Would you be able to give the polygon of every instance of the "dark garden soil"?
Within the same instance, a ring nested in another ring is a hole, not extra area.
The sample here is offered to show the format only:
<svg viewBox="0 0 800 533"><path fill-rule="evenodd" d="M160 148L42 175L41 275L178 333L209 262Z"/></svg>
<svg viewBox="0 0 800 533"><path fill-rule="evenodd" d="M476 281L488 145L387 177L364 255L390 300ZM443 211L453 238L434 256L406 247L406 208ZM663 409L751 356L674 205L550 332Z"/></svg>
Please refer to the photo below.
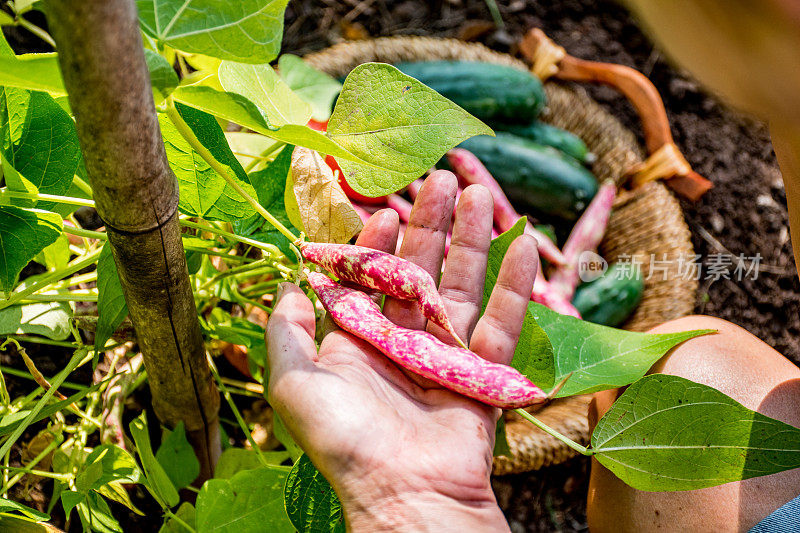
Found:
<svg viewBox="0 0 800 533"><path fill-rule="evenodd" d="M682 202L697 253L707 259L711 254L728 253L750 257L762 254L760 273L757 279L702 281L695 311L721 317L742 326L796 362L800 361L800 289L789 239L785 194L765 125L730 110L700 87L687 73L672 67L621 6L609 0L564 0L553 2L497 1L506 29L497 32L485 0L442 0L426 2L419 0L292 0L287 13L284 52L304 54L344 40L391 35L424 35L466 38L478 41L500 51L514 53L515 44L526 30L536 25L574 56L632 66L648 75L663 96L676 142L696 171L712 180L715 188L697 203ZM533 473L494 479L498 499L515 531L586 531L585 500L588 477L588 462L577 458L566 464ZM623 98L608 88L590 88L591 94L633 131L640 130L635 113Z"/></svg>

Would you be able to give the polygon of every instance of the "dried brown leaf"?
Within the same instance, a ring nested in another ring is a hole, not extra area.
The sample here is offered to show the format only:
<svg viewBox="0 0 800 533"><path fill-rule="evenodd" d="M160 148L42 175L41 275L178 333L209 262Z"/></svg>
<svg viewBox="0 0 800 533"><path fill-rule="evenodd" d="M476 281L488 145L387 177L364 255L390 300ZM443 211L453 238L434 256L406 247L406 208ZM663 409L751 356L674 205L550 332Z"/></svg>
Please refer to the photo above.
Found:
<svg viewBox="0 0 800 533"><path fill-rule="evenodd" d="M308 237L312 240L318 242L346 243L363 227L360 218L342 189L332 171L317 152L299 146L294 149L292 157L292 169L293 189L304 228Z"/></svg>

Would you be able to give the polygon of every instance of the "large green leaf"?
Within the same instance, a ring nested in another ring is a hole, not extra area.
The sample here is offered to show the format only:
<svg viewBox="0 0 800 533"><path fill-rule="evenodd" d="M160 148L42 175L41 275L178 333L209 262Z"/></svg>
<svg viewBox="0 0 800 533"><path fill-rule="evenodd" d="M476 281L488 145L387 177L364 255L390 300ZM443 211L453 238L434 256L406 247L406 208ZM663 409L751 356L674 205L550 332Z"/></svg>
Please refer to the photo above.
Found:
<svg viewBox="0 0 800 533"><path fill-rule="evenodd" d="M289 54L282 54L279 59L279 72L281 77L295 93L312 107L312 118L317 121L324 122L330 118L333 104L342 87L338 80L316 69L297 56Z"/></svg>
<svg viewBox="0 0 800 533"><path fill-rule="evenodd" d="M84 492L94 489L98 489L109 482L116 481L127 483L139 483L141 472L134 458L125 450L113 444L104 444L94 448L85 461L86 467L76 480L76 487Z"/></svg>
<svg viewBox="0 0 800 533"><path fill-rule="evenodd" d="M519 339L511 365L540 387L546 390L553 386L555 374L553 347L546 333L537 323L530 306L526 312ZM509 230L492 240L489 251L481 314L484 312L492 291L496 283L502 261L511 243L518 237L523 234L527 219L523 216Z"/></svg>
<svg viewBox="0 0 800 533"><path fill-rule="evenodd" d="M5 87L0 89L0 154L2 158L6 184L9 188L20 191L28 191L28 184L19 180L20 175L41 193L63 195L68 191L81 160L81 153L74 122L67 112L62 109L49 94L17 88ZM38 207L51 210L53 203L40 202Z"/></svg>
<svg viewBox="0 0 800 533"><path fill-rule="evenodd" d="M186 214L213 220L231 221L245 219L255 212L251 205L194 151L189 142L184 139L166 115L161 113L159 120L167 154L170 165L178 180L180 191L180 210ZM227 169L228 174L236 177L240 186L251 196L256 195L241 165L231 151L221 128L213 116L194 108L177 104L176 108L199 141L221 165Z"/></svg>
<svg viewBox="0 0 800 533"><path fill-rule="evenodd" d="M173 431L165 431L164 439L156 454L156 458L176 488L180 490L190 485L198 476L200 472L200 464L186 436L183 422L179 422Z"/></svg>
<svg viewBox="0 0 800 533"><path fill-rule="evenodd" d="M98 317L95 334L95 350L101 350L115 330L128 314L128 309L112 252L110 243L106 242L103 246L97 263Z"/></svg>
<svg viewBox="0 0 800 533"><path fill-rule="evenodd" d="M12 55L0 52L0 86L15 87L48 92L54 95L66 95L56 53Z"/></svg>
<svg viewBox="0 0 800 533"><path fill-rule="evenodd" d="M241 471L229 479L211 479L204 484L198 496L196 506L196 526L198 533L259 533L267 531L276 533L295 532L284 508L283 490L288 474L288 467L267 466L257 469Z"/></svg>
<svg viewBox="0 0 800 533"><path fill-rule="evenodd" d="M172 481L154 455L151 447L145 412L130 423L129 428L142 464L146 479L146 486L162 507L173 507L179 503L179 495Z"/></svg>
<svg viewBox="0 0 800 533"><path fill-rule="evenodd" d="M255 65L228 61L224 61L219 65L218 76L220 84L225 91L242 95L256 105L262 113L268 123L274 126L282 126L286 124L294 124L305 125L311 116L311 106L301 99L278 75L269 64Z"/></svg>
<svg viewBox="0 0 800 533"><path fill-rule="evenodd" d="M226 92L207 86L179 86L172 95L176 101L230 121L274 139L290 144L301 146L340 158L356 160L366 165L371 164L362 160L337 144L322 133L302 125L289 124L279 127L269 124L255 104L243 96L235 93ZM379 159L375 164L376 168L383 168Z"/></svg>
<svg viewBox="0 0 800 533"><path fill-rule="evenodd" d="M254 63L268 63L278 55L282 38L284 13L288 0L242 0L235 2L220 0L137 0L137 4L141 26L147 34L178 50L236 61Z"/></svg>
<svg viewBox="0 0 800 533"><path fill-rule="evenodd" d="M692 490L779 472L800 467L800 429L750 410L716 389L677 376L654 374L645 377L630 386L599 422L592 436L591 443L597 459L625 482L635 488L650 491Z"/></svg>
<svg viewBox="0 0 800 533"><path fill-rule="evenodd" d="M407 185L438 161L446 151L468 138L477 135L494 135L490 128L458 106L418 81L404 74L392 65L378 63L367 63L358 66L347 76L327 128L329 137L361 159L372 162L381 160L393 174L377 173L371 169L345 161L338 162L348 182L356 191L369 196L378 196L393 192Z"/></svg>
<svg viewBox="0 0 800 533"><path fill-rule="evenodd" d="M285 451L261 451L259 455L254 449L248 449L232 447L224 451L220 457L215 468L214 478L219 479L230 479L240 471L258 468L264 465L262 458L266 460L267 464L279 465L289 458L289 453Z"/></svg>
<svg viewBox="0 0 800 533"><path fill-rule="evenodd" d="M9 292L14 286L21 270L41 251L56 240L62 231L62 220L59 215L51 212L35 209L23 209L11 206L0 206L0 263L0 289Z"/></svg>
<svg viewBox="0 0 800 533"><path fill-rule="evenodd" d="M715 332L715 330L700 330L663 334L650 334L620 330L587 322L555 312L540 304L531 302L528 309L550 339L555 355L555 383L572 374L557 396L559 397L588 393L628 385L645 375L652 365L673 347L691 338Z"/></svg>
<svg viewBox="0 0 800 533"><path fill-rule="evenodd" d="M34 302L36 303L10 306L0 310L0 335L19 334L27 334L40 335L55 340L63 340L70 336L69 322L72 316L72 310L67 302Z"/></svg>
<svg viewBox="0 0 800 533"><path fill-rule="evenodd" d="M345 527L342 506L336 494L328 482L316 468L307 456L303 455L295 464L290 471L286 484L284 497L286 510L292 523L299 533L339 532L344 533Z"/></svg>

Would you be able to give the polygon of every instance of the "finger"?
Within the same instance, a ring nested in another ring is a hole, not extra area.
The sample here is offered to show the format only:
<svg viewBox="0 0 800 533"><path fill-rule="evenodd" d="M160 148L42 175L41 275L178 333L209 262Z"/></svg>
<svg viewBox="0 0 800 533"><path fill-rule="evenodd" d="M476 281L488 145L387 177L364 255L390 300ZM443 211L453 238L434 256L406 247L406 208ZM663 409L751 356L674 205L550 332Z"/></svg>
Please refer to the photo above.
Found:
<svg viewBox="0 0 800 533"><path fill-rule="evenodd" d="M397 241L399 229L399 218L397 213L391 209L382 209L373 214L362 229L356 241L356 245L367 247L390 253L394 253Z"/></svg>
<svg viewBox="0 0 800 533"><path fill-rule="evenodd" d="M476 325L470 345L471 349L484 358L493 362L508 364L512 358L517 344L529 301L538 264L537 244L534 238L528 235L521 235L511 244L503 260L496 283L484 314Z"/></svg>
<svg viewBox="0 0 800 533"><path fill-rule="evenodd" d="M270 380L277 380L292 370L312 368L317 356L316 345L314 341L315 329L315 316L313 304L297 286L291 283L281 283L278 290L278 301L267 323L266 339Z"/></svg>
<svg viewBox="0 0 800 533"><path fill-rule="evenodd" d="M356 241L356 245L362 246L379 250L389 253L393 253L396 247L399 229L399 218L397 213L391 209L382 209L372 215L362 229ZM322 325L323 337L331 332L339 329L327 313Z"/></svg>
<svg viewBox="0 0 800 533"><path fill-rule="evenodd" d="M478 319L483 297L483 290L493 222L493 202L490 191L481 185L472 185L465 189L460 198L457 208L452 240L439 289L448 315L460 338L468 340ZM428 330L450 343L449 335L438 326L429 322Z"/></svg>
<svg viewBox="0 0 800 533"><path fill-rule="evenodd" d="M399 256L420 266L438 280L444 256L444 244L450 226L457 187L457 180L450 171L436 171L425 180L412 210L408 227L405 232ZM397 324L408 328L421 329L425 328L426 320L418 309L416 302L388 299L383 309L386 316Z"/></svg>

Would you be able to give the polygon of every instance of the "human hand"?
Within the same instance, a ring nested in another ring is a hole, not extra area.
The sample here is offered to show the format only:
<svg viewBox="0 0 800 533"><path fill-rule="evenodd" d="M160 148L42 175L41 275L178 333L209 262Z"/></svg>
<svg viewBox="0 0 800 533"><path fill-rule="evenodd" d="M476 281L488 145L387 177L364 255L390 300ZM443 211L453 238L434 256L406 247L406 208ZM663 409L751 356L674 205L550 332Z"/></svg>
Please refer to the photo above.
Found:
<svg viewBox="0 0 800 533"><path fill-rule="evenodd" d="M311 301L294 285L283 283L278 301L268 324L267 336L270 372L269 399L297 443L303 448L340 497L351 530L453 530L508 531L508 527L496 503L490 484L495 425L501 411L467 398L403 370L370 345L339 329L325 336L318 352L315 343L315 316ZM492 199L486 188L473 185L465 190L459 202L450 250L439 288L449 315L460 337L469 340L470 350L494 362L510 363L516 345L538 265L535 239L522 235L510 246L485 313L479 320L492 223ZM438 170L427 179L417 198L399 255L420 265L437 278L443 262L445 236L449 228L458 183L451 173ZM396 212L384 209L369 219L356 244L394 252L399 228ZM426 321L414 303L388 299L383 309L387 317L403 327L425 329ZM447 332L429 323L426 328L445 342L452 342Z"/></svg>

